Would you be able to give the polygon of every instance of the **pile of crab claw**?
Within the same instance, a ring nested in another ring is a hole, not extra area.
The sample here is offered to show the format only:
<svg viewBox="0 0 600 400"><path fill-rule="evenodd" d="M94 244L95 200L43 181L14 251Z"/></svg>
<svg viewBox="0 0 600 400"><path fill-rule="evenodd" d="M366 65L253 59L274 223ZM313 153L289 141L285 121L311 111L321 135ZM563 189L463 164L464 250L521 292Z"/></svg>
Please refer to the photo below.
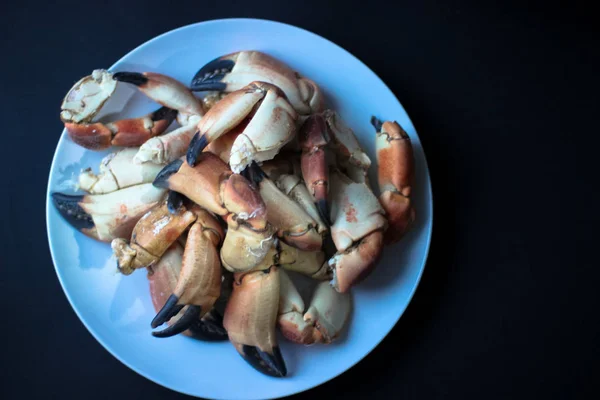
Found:
<svg viewBox="0 0 600 400"><path fill-rule="evenodd" d="M219 57L198 70L189 87L167 75L151 72L111 72L99 69L76 83L63 100L60 116L71 140L86 149L102 150L114 147L115 151L103 159L97 175L89 168L80 173L78 185L86 195L52 193L53 203L64 218L83 234L110 244L120 273L128 275L139 269L146 269L156 317L151 321L154 336L164 338L182 334L202 340L229 340L249 365L272 377L287 376L287 368L277 341L277 329L286 340L306 345L328 344L337 339L348 320L351 308L350 289L365 279L376 267L385 245L398 242L412 226L416 216L410 196L415 173L411 139L397 122L371 118L377 153L379 197L374 194L367 173L371 163L354 134L334 110L326 109L323 95L316 84L273 57L261 52L244 51ZM119 84L132 85L162 107L146 116L111 122L95 120L97 115ZM305 305L292 277L296 273L313 278L316 282L309 307ZM166 133L176 119L178 128Z"/></svg>

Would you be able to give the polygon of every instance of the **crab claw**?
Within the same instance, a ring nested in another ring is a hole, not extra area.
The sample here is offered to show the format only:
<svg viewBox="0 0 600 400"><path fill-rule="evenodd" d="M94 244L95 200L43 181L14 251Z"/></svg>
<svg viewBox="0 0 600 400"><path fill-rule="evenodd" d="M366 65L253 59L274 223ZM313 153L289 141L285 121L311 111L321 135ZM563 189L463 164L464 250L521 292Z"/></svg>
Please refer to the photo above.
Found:
<svg viewBox="0 0 600 400"><path fill-rule="evenodd" d="M143 93L148 97L160 104L171 109L187 114L200 116L204 115L204 111L200 102L187 87L177 80L162 74L151 72L117 72L112 75L114 80L134 85Z"/></svg>
<svg viewBox="0 0 600 400"><path fill-rule="evenodd" d="M102 159L99 166L99 173L95 174L90 167L80 173L78 183L80 188L92 194L102 194L109 193L132 186L145 183L151 183L162 168L161 166L152 164L138 164L134 162L134 157L138 150L134 148L126 148L110 154Z"/></svg>
<svg viewBox="0 0 600 400"><path fill-rule="evenodd" d="M172 292L176 286L181 270L184 251L182 246L176 242L168 249L156 264L148 268L148 279L150 286L150 292L153 305L156 312L159 312L165 305L168 299L168 294ZM200 319L196 319L190 323L179 323L187 313L187 309L184 308L183 312L172 317L169 322L171 326L161 331L152 332L155 337L169 337L176 333L182 333L187 336L190 336L203 341L218 341L227 340L227 334L222 324L222 315L214 307ZM189 329L181 331L180 326L189 326Z"/></svg>
<svg viewBox="0 0 600 400"><path fill-rule="evenodd" d="M231 271L250 270L264 258L273 240L273 227L268 223L266 206L257 190L241 175L233 174L226 164L217 156L206 151L200 154L200 162L193 168L182 160L176 160L164 167L154 180L154 185L172 190L182 194L203 208L224 218L228 225L228 231L221 249L221 258L224 267Z"/></svg>
<svg viewBox="0 0 600 400"><path fill-rule="evenodd" d="M218 57L205 65L198 71L192 80L190 88L194 91L208 91L233 92L253 81L263 81L281 88L298 114L305 115L321 111L324 104L324 99L317 85L311 80L301 77L284 63L269 55L256 51L243 51Z"/></svg>
<svg viewBox="0 0 600 400"><path fill-rule="evenodd" d="M204 210L196 207L195 212L197 217L196 221L189 230L183 256L182 267L177 284L168 300L152 321L151 326L155 328L170 320L184 305L189 307L182 318L168 328L172 334L180 333L186 330L212 309L220 295L221 279L221 265L219 259L219 253L217 249L222 240L224 233L221 227L214 217ZM159 337L169 337L163 332Z"/></svg>
<svg viewBox="0 0 600 400"><path fill-rule="evenodd" d="M268 220L274 228L278 230L277 233L281 240L290 245L299 249L307 251L316 251L322 248L322 236L316 231L317 223L310 216L300 205L285 194L273 183L256 163L252 163L249 169L249 173L253 182L257 185L261 196L266 206Z"/></svg>
<svg viewBox="0 0 600 400"><path fill-rule="evenodd" d="M378 167L378 181L381 193L379 200L387 215L389 226L385 234L385 245L399 241L412 226L415 219L415 212L410 198L414 177L414 159L413 150L410 138L398 123L389 121L383 122L372 116L371 122L377 131L376 144Z"/></svg>
<svg viewBox="0 0 600 400"><path fill-rule="evenodd" d="M287 375L287 369L277 342L276 333L276 324L280 292L279 269L275 265L266 270L235 274L233 290L225 312L223 324L227 331L230 341L245 360L254 368L264 374L275 377L283 377Z"/></svg>
<svg viewBox="0 0 600 400"><path fill-rule="evenodd" d="M63 218L73 227L90 237L103 242L109 242L116 238L129 238L138 220L161 201L167 192L148 183L128 187L108 194L88 195L68 195L61 193L52 193L52 198L54 205Z"/></svg>
<svg viewBox="0 0 600 400"><path fill-rule="evenodd" d="M229 163L233 172L238 173L253 161L261 162L272 159L284 145L291 141L295 137L297 114L291 106L280 89L275 86L262 82L252 82L246 86L229 94L208 111L200 121L197 127L198 131L191 142L186 157L188 164L195 166L202 151L207 145L233 129L242 123L248 122L242 133L237 136L231 147Z"/></svg>
<svg viewBox="0 0 600 400"><path fill-rule="evenodd" d="M296 272L310 277L317 280L326 280L332 278L330 270L325 262L325 253L322 251L303 251L288 245L282 242L278 242L279 249L277 262L283 269Z"/></svg>
<svg viewBox="0 0 600 400"><path fill-rule="evenodd" d="M309 309L304 313L305 305L293 282L284 271L280 271L280 296L278 322L278 326L284 337L293 342L308 345L318 343L329 344L336 340L348 320L351 308L351 299L349 293L339 293L327 282L321 282L316 286Z"/></svg>
<svg viewBox="0 0 600 400"><path fill-rule="evenodd" d="M328 144L330 139L328 134L326 122L322 115L316 114L307 118L300 130L299 135L299 139L302 149L301 165L303 178L313 198L320 215L323 220L329 225L331 224L330 219L327 198L329 188L328 185L328 168L325 148Z"/></svg>
<svg viewBox="0 0 600 400"><path fill-rule="evenodd" d="M336 169L331 172L332 211L333 223L331 227L331 236L338 253L328 262L333 273L333 286L341 293L348 291L351 287L366 278L374 268L381 254L383 233L387 227L387 221L384 215L384 211L378 200L366 183L356 183Z"/></svg>
<svg viewBox="0 0 600 400"><path fill-rule="evenodd" d="M136 224L130 236L130 242L122 238L117 238L112 241L111 247L116 258L119 271L128 276L137 269L149 267L156 263L165 252L177 239L196 219L195 214L182 207L178 213L174 214L169 211L165 200L159 206L146 213Z"/></svg>

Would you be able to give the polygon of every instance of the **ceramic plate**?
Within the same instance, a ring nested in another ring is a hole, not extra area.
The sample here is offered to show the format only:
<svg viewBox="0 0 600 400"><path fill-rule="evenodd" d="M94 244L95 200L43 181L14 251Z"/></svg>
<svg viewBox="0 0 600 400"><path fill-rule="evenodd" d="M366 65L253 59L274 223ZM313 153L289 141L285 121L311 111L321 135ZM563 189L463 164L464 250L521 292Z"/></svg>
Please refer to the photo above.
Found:
<svg viewBox="0 0 600 400"><path fill-rule="evenodd" d="M303 75L317 82L324 91L330 104L353 129L372 160L376 160L374 150L374 131L369 122L371 115L398 121L411 136L416 158L416 181L413 194L418 220L414 228L399 244L385 248L382 260L370 278L353 290L353 311L349 322L340 339L335 344L306 347L279 340L289 375L281 379L264 376L249 366L228 342L206 343L180 335L169 339L154 338L151 334L150 322L154 315L145 271L139 270L129 276L119 275L109 244L97 242L72 229L55 210L49 195L55 191L73 193L73 184L82 168L92 167L96 172L100 161L108 152L92 152L75 145L64 131L58 144L50 171L47 204L48 237L56 271L65 293L76 313L95 338L120 361L144 377L173 390L199 397L217 399L267 399L291 395L317 386L348 370L377 346L399 320L415 291L424 268L429 248L432 224L432 200L429 174L424 153L414 126L394 94L369 68L351 54L326 39L296 27L270 21L246 19L229 19L205 22L183 27L159 36L136 48L112 66L111 71L151 71L165 73L187 84L202 65L218 56L237 51L251 49L263 51L279 58ZM102 114L115 113L115 118L139 116L156 109L157 105L128 85L120 85ZM370 171L372 182L376 179L373 166ZM104 68L108 66L97 65L89 69Z"/></svg>

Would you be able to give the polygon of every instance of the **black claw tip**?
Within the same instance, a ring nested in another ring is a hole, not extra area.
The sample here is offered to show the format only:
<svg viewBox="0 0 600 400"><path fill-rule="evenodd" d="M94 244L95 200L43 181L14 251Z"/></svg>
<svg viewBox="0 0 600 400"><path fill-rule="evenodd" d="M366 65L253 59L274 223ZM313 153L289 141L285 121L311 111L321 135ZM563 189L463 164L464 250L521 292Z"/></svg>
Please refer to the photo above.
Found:
<svg viewBox="0 0 600 400"><path fill-rule="evenodd" d="M167 207L168 211L172 214L177 214L179 209L183 206L184 200L184 196L181 194L177 192L173 191L169 191L167 199Z"/></svg>
<svg viewBox="0 0 600 400"><path fill-rule="evenodd" d="M153 121L166 120L170 122L171 122L176 118L178 111L167 107L162 107L157 110L151 114L151 120Z"/></svg>
<svg viewBox="0 0 600 400"><path fill-rule="evenodd" d="M173 293L168 299L161 310L157 314L154 318L151 323L151 327L155 328L170 320L174 316L183 308L183 305L179 305L176 303L180 300Z"/></svg>
<svg viewBox="0 0 600 400"><path fill-rule="evenodd" d="M382 127L383 122L374 116L372 116L370 122L371 120L371 124L373 125L377 132L380 132Z"/></svg>
<svg viewBox="0 0 600 400"><path fill-rule="evenodd" d="M60 214L69 224L79 230L94 228L94 223L92 217L79 205L84 196L82 195L68 195L60 193L53 193L52 195L53 203Z"/></svg>
<svg viewBox="0 0 600 400"><path fill-rule="evenodd" d="M285 377L287 374L287 369L280 350L278 346L273 347L273 354L266 353L254 346L243 345L243 357L250 365L263 374L274 377Z"/></svg>
<svg viewBox="0 0 600 400"><path fill-rule="evenodd" d="M178 172L180 168L183 163L183 161L179 159L173 161L169 164L164 167L157 175L153 183L155 187L168 189L169 187L168 180L170 176Z"/></svg>
<svg viewBox="0 0 600 400"><path fill-rule="evenodd" d="M191 82L191 91L222 91L226 88L226 84L220 82L226 74L232 70L235 64L234 61L219 57L206 64L196 73Z"/></svg>
<svg viewBox="0 0 600 400"><path fill-rule="evenodd" d="M129 83L134 85L139 86L146 84L149 80L143 74L136 72L118 72L113 74L113 79L122 82Z"/></svg>
<svg viewBox="0 0 600 400"><path fill-rule="evenodd" d="M327 201L326 199L319 199L315 204L319 213L320 216L324 223L329 227L331 226L331 222L330 217Z"/></svg>
<svg viewBox="0 0 600 400"><path fill-rule="evenodd" d="M268 177L266 174L258 164L254 161L251 161L253 162L240 173L248 175L250 181L256 184L259 184L263 180ZM248 172L244 171L248 170Z"/></svg>
<svg viewBox="0 0 600 400"><path fill-rule="evenodd" d="M201 306L189 306L188 308L181 318L174 324L168 327L161 331L152 332L153 337L164 338L171 337L181 333L190 328L195 322L199 320L199 316L201 312Z"/></svg>
<svg viewBox="0 0 600 400"><path fill-rule="evenodd" d="M190 143L186 156L187 163L192 167L196 165L199 156L207 145L208 145L208 141L205 135L201 135L199 131L197 131Z"/></svg>
<svg viewBox="0 0 600 400"><path fill-rule="evenodd" d="M194 338L205 341L224 341L228 339L228 334L226 330L223 326L223 316L214 309L213 309L201 319L196 320L189 328Z"/></svg>

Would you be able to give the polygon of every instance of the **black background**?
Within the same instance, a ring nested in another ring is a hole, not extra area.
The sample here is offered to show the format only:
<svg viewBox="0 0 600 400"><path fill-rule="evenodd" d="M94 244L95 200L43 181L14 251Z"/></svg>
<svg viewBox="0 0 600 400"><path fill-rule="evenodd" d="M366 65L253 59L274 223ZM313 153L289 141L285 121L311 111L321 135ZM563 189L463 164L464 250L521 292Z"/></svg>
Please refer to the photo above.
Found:
<svg viewBox="0 0 600 400"><path fill-rule="evenodd" d="M484 5L479 2L410 1L387 4L373 0L355 5L345 2L192 1L168 3L164 1L61 2L38 4L22 1L3 2L0 10L1 76L0 216L2 236L0 258L1 359L0 398L137 398L185 398L143 378L122 365L92 338L71 309L54 272L46 237L45 200L49 167L62 127L58 117L59 103L76 78L96 68L110 66L130 50L157 35L183 25L216 18L253 17L276 20L306 28L341 45L369 65L394 91L417 127L430 166L434 193L434 235L429 260L419 289L403 317L385 340L364 360L338 378L293 399L322 395L333 398L354 394L362 398L596 398L600 384L598 363L600 338L597 243L598 201L595 191L598 182L598 21L593 11L577 3L530 5L518 1Z"/></svg>

